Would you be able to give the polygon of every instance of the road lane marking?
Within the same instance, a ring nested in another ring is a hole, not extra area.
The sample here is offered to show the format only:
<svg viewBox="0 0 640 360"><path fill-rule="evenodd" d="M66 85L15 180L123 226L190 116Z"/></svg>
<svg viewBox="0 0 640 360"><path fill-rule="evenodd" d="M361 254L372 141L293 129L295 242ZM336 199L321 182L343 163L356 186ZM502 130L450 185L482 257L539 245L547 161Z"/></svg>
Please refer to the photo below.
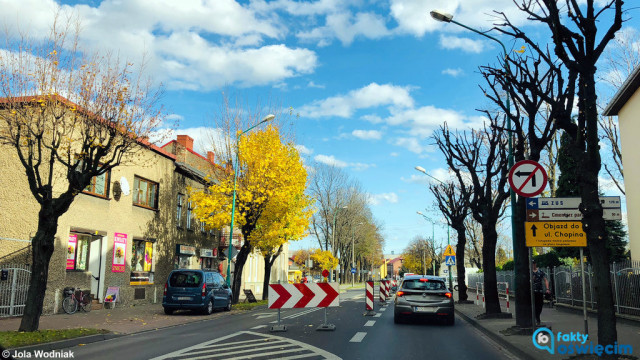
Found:
<svg viewBox="0 0 640 360"><path fill-rule="evenodd" d="M313 357L318 358L336 360L341 360L338 356L319 348L294 340L288 338L248 331L242 331L169 353L151 360L175 359L190 360L200 360L224 357L226 360L243 359L263 358L294 359Z"/></svg>
<svg viewBox="0 0 640 360"><path fill-rule="evenodd" d="M377 313L373 316L377 318L381 317L382 313Z"/></svg>
<svg viewBox="0 0 640 360"><path fill-rule="evenodd" d="M308 314L316 311L322 309L320 308L311 308L307 310L306 310L290 315L281 318L284 319L291 319ZM279 321L275 320L273 321L269 322L271 323L276 323Z"/></svg>
<svg viewBox="0 0 640 360"><path fill-rule="evenodd" d="M387 307L385 307L387 306L383 307L379 310L382 311L386 311Z"/></svg>
<svg viewBox="0 0 640 360"><path fill-rule="evenodd" d="M366 327L370 327L374 325L377 322L374 320L369 320L371 321L367 321L364 326Z"/></svg>
<svg viewBox="0 0 640 360"><path fill-rule="evenodd" d="M357 332L352 338L350 341L350 342L359 343L362 341L367 334L367 332Z"/></svg>
<svg viewBox="0 0 640 360"><path fill-rule="evenodd" d="M258 329L263 328L269 326L267 325L260 325L256 326L249 329L255 330L253 329Z"/></svg>

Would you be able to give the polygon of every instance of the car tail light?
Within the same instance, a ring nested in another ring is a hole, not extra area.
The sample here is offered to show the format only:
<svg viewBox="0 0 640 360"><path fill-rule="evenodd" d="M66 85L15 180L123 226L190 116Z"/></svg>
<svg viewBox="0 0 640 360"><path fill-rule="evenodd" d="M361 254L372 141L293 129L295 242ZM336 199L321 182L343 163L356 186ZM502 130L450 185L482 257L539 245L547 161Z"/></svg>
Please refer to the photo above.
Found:
<svg viewBox="0 0 640 360"><path fill-rule="evenodd" d="M421 282L428 282L429 280L425 278L422 278L418 280Z"/></svg>
<svg viewBox="0 0 640 360"><path fill-rule="evenodd" d="M163 296L166 296L167 295L167 291L168 285L169 284L165 283Z"/></svg>
<svg viewBox="0 0 640 360"><path fill-rule="evenodd" d="M401 297L406 293L402 291L398 291L396 294L397 297Z"/></svg>
<svg viewBox="0 0 640 360"><path fill-rule="evenodd" d="M447 297L447 298L451 298L452 297L452 293L448 292L443 295Z"/></svg>
<svg viewBox="0 0 640 360"><path fill-rule="evenodd" d="M202 290L202 295L203 297L206 296L206 283L203 283Z"/></svg>

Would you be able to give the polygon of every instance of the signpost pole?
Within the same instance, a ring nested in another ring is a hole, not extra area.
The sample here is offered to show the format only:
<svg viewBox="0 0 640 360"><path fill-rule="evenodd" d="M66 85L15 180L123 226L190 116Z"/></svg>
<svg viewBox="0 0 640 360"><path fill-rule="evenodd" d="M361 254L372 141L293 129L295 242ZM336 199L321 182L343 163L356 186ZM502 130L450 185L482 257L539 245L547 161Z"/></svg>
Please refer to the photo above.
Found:
<svg viewBox="0 0 640 360"><path fill-rule="evenodd" d="M586 297L585 275L584 270L584 260L583 249L584 248L580 247L580 262L581 268L582 290L582 298L584 326L584 334L588 334L588 320L587 316Z"/></svg>
<svg viewBox="0 0 640 360"><path fill-rule="evenodd" d="M533 256L532 247L528 247L529 267L530 289L531 308L532 310L531 316L532 314L532 330L536 329L537 325L535 313L536 312L535 305L535 300L533 284Z"/></svg>

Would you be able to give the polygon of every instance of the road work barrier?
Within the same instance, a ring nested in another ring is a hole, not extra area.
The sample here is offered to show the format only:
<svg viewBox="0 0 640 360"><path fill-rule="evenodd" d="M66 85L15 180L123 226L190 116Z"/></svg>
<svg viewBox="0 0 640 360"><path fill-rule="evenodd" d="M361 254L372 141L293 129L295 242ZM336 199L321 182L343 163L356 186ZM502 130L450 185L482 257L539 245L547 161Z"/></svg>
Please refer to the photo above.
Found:
<svg viewBox="0 0 640 360"><path fill-rule="evenodd" d="M273 309L278 309L278 324L271 327L271 331L286 331L286 326L281 325L280 310L284 308L325 308L324 322L317 330L335 330L335 325L327 324L326 317L326 307L339 307L339 287L338 283L303 283L301 284L270 284L268 292L268 308Z"/></svg>

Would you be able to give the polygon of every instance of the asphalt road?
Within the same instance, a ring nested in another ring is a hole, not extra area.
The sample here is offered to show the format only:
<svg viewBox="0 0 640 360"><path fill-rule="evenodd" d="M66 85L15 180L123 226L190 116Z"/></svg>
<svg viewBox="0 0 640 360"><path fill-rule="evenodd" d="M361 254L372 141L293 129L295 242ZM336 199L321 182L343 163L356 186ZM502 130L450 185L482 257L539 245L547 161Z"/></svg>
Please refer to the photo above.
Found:
<svg viewBox="0 0 640 360"><path fill-rule="evenodd" d="M425 322L413 322L405 324L393 324L393 302L382 308L376 303L376 316L364 316L364 290L356 290L341 294L340 307L326 309L327 323L336 325L335 331L317 331L318 327L324 323L324 309L290 309L281 311L281 323L287 327L286 332L271 332L271 327L277 323L277 310L267 310L239 313L205 321L131 335L71 348L76 359L105 359L114 360L137 359L315 359L389 359L393 358L420 359L513 359L515 358L458 317L454 326Z"/></svg>

